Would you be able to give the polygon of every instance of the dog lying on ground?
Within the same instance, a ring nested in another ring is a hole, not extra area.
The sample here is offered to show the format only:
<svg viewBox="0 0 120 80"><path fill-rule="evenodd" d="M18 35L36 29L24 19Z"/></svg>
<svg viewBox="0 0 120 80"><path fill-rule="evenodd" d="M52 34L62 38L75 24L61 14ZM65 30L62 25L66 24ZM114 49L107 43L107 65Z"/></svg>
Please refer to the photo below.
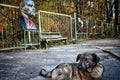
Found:
<svg viewBox="0 0 120 80"><path fill-rule="evenodd" d="M101 80L103 71L103 67L99 62L100 58L94 53L90 54L89 53L86 53L82 54L78 54L77 59L76 57L76 61L79 63L64 63L60 64L57 66L52 70L48 72L44 69L41 69L40 74L42 76L47 78L51 78L53 80Z"/></svg>

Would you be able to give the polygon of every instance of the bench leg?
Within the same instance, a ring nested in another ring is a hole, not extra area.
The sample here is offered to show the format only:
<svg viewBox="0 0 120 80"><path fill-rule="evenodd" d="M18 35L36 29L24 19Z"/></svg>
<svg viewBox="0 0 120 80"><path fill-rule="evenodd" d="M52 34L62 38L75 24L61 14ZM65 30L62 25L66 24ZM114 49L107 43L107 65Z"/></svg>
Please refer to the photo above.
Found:
<svg viewBox="0 0 120 80"><path fill-rule="evenodd" d="M48 42L45 42L45 49L49 48L48 47Z"/></svg>
<svg viewBox="0 0 120 80"><path fill-rule="evenodd" d="M67 39L65 39L65 45L67 45Z"/></svg>
<svg viewBox="0 0 120 80"><path fill-rule="evenodd" d="M46 48L44 49L48 48L48 42L46 41L41 41L40 44L41 44L40 47L42 48Z"/></svg>

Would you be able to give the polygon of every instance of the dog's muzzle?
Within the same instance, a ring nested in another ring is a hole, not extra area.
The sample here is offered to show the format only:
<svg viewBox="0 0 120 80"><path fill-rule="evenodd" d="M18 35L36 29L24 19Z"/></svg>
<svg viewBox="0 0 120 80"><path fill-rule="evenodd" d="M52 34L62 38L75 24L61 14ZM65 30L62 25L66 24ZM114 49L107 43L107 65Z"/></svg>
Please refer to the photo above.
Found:
<svg viewBox="0 0 120 80"><path fill-rule="evenodd" d="M83 70L89 72L90 72L91 66L90 68L90 64L79 64L78 67L79 70Z"/></svg>

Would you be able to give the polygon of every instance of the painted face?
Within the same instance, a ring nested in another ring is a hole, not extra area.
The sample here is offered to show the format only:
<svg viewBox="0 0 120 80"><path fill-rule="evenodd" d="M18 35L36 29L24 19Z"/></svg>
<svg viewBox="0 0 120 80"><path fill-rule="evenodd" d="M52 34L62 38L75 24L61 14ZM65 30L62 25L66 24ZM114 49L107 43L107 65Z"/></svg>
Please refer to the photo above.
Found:
<svg viewBox="0 0 120 80"><path fill-rule="evenodd" d="M21 11L26 14L30 15L34 15L34 13L35 9L33 0L24 0L24 6L21 7Z"/></svg>

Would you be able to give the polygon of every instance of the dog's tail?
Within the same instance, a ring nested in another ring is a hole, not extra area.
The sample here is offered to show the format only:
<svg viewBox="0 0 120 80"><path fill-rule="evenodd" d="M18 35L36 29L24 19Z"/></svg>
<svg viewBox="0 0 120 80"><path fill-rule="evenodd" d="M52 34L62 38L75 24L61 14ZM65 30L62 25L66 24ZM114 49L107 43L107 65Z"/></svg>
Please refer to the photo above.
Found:
<svg viewBox="0 0 120 80"><path fill-rule="evenodd" d="M42 76L47 78L51 78L52 76L52 71L48 72L44 69L41 69L40 74Z"/></svg>

